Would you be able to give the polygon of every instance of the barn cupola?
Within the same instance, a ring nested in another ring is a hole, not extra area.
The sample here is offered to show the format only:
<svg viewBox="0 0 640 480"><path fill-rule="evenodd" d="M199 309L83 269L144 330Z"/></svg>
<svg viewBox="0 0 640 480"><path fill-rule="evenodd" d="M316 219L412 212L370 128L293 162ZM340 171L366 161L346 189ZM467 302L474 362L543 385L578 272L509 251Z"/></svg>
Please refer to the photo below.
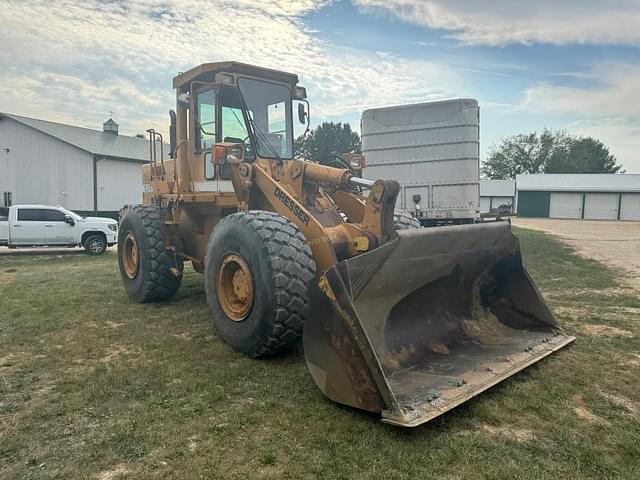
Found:
<svg viewBox="0 0 640 480"><path fill-rule="evenodd" d="M118 124L111 118L110 118L105 122L103 124L103 132L105 133L109 133L114 135L118 135Z"/></svg>

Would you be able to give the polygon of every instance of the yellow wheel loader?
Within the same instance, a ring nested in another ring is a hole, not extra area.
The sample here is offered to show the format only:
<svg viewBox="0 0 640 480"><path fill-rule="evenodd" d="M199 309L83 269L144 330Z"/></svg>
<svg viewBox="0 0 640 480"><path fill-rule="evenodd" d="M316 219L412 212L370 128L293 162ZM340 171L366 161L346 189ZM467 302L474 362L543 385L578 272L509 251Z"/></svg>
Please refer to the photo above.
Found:
<svg viewBox="0 0 640 480"><path fill-rule="evenodd" d="M356 177L350 168L335 168L294 158L294 117L308 127L309 103L296 75L234 62L203 64L173 78L177 108L171 112L169 160L156 152L163 139L150 129L150 164L146 167L144 204L128 208L121 219L118 244L120 270L127 293L137 302L167 301L179 287L185 261L204 276L206 295L214 323L222 339L235 350L256 358L276 353L302 338L308 369L321 391L334 401L380 414L384 422L411 427L427 422L570 343L574 339L563 334L522 263L518 242L506 222L426 229L393 211L400 185L390 178L371 181Z"/></svg>

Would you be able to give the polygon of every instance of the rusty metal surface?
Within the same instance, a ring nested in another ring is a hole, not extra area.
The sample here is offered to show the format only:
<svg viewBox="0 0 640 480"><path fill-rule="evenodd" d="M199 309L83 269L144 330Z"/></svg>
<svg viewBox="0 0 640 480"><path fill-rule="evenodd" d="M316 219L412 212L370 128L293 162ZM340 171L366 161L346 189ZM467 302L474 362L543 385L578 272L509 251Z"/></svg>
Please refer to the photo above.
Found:
<svg viewBox="0 0 640 480"><path fill-rule="evenodd" d="M447 411L574 340L559 331L554 317L522 264L518 241L512 234L508 222L491 224L400 231L398 239L368 253L341 262L323 277L324 286L313 293L312 300L312 315L305 326L305 352L310 370L322 390L335 401L371 410L373 403L366 404L357 394L361 382L376 386L378 399L385 407L379 411L386 422L407 426L419 425ZM353 374L351 363L355 357L361 358L357 375ZM335 337L350 337L350 346L347 350ZM368 377L363 382L363 374L368 368ZM316 312L315 305L323 305Z"/></svg>

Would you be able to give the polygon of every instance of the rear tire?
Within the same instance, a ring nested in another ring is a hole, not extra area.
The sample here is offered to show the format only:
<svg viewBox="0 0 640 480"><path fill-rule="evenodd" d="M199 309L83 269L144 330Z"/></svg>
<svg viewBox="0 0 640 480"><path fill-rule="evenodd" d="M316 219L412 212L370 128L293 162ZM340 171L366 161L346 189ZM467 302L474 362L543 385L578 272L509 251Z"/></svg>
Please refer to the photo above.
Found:
<svg viewBox="0 0 640 480"><path fill-rule="evenodd" d="M143 303L167 300L175 294L180 285L183 262L180 257L175 258L172 252L165 250L165 237L164 211L159 207L143 205L136 205L127 210L120 224L118 235L118 255L120 271L126 291L133 300L139 303ZM178 276L171 271L172 267L177 268Z"/></svg>
<svg viewBox="0 0 640 480"><path fill-rule="evenodd" d="M409 213L405 211L398 210L394 210L394 226L395 230L402 230L413 229L422 227L419 221L415 218Z"/></svg>
<svg viewBox="0 0 640 480"><path fill-rule="evenodd" d="M310 247L297 227L286 218L274 213L263 211L251 211L246 213L237 213L224 217L214 229L209 240L205 260L205 290L214 323L224 341L236 351L255 357L267 356L283 350L300 338L309 303L307 283L315 277L315 265Z"/></svg>
<svg viewBox="0 0 640 480"><path fill-rule="evenodd" d="M97 234L91 234L84 240L83 246L86 252L90 255L98 255L106 253L107 245L106 239L103 235Z"/></svg>

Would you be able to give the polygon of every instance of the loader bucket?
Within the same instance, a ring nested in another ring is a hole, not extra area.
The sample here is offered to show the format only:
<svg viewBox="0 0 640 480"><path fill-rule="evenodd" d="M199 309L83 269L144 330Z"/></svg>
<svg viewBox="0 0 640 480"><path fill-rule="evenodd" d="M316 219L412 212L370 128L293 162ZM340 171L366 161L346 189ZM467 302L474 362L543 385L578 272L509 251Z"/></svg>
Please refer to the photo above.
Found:
<svg viewBox="0 0 640 480"><path fill-rule="evenodd" d="M311 313L304 328L304 347L307 364L316 383L325 395L337 402L381 414L383 422L410 427L420 425L440 415L570 343L575 339L560 332L554 317L522 263L519 244L507 222L398 231L397 239L365 254L338 263L311 286Z"/></svg>

